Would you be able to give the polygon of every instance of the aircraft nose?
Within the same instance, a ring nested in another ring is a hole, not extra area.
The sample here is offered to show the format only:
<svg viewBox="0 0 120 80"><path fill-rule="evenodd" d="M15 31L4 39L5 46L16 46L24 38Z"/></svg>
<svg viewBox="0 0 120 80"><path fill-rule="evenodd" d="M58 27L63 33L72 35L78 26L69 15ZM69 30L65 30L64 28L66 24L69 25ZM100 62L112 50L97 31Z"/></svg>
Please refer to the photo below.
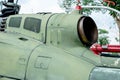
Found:
<svg viewBox="0 0 120 80"><path fill-rule="evenodd" d="M90 79L88 80L120 80L120 69L112 68L101 67L97 67L93 69L90 75Z"/></svg>

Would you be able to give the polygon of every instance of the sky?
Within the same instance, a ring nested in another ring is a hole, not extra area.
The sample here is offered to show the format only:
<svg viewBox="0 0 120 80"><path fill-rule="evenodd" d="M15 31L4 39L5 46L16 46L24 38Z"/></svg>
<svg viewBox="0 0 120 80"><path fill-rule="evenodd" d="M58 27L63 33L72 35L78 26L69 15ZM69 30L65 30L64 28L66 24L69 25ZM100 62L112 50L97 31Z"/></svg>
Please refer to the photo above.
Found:
<svg viewBox="0 0 120 80"><path fill-rule="evenodd" d="M116 36L119 40L119 31L116 23L114 19L112 19L114 18L109 15L109 12L106 12L105 14L101 12L93 12L90 16L93 18L97 25L98 29L104 29L108 31L110 33L106 35L110 37L109 38L110 44L118 44L120 43L115 40Z"/></svg>
<svg viewBox="0 0 120 80"><path fill-rule="evenodd" d="M49 0L51 1L47 0L19 0L18 4L22 5L21 6L20 14L21 13L32 13L45 12L55 12L53 13L59 12L57 13L61 12L65 12L59 7L58 2L58 0Z"/></svg>

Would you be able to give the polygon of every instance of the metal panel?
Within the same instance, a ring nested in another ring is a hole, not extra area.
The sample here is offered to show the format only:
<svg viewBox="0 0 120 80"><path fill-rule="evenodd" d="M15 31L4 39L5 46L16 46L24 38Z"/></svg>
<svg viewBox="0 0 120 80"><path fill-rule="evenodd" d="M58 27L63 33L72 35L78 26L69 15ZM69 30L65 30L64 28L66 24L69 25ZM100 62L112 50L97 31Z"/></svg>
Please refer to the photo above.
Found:
<svg viewBox="0 0 120 80"><path fill-rule="evenodd" d="M38 56L35 63L34 67L40 69L47 70L51 59L51 57L39 56Z"/></svg>
<svg viewBox="0 0 120 80"><path fill-rule="evenodd" d="M120 80L120 69L111 68L97 67L94 69L93 69L92 73L90 75L90 80Z"/></svg>

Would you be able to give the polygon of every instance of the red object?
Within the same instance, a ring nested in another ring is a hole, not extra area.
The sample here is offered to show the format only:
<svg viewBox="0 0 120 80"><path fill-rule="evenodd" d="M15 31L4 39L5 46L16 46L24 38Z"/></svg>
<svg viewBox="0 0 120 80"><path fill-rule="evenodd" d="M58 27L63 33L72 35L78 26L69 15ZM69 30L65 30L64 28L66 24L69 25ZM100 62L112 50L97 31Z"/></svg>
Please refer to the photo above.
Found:
<svg viewBox="0 0 120 80"><path fill-rule="evenodd" d="M81 10L83 8L79 5L78 5L74 8L77 10Z"/></svg>
<svg viewBox="0 0 120 80"><path fill-rule="evenodd" d="M114 2L110 0L104 0L102 1L108 3L108 7L111 3L111 5L115 6L115 2Z"/></svg>
<svg viewBox="0 0 120 80"><path fill-rule="evenodd" d="M120 52L120 45L102 45L102 46L98 44L93 44L90 48L95 54L100 55L102 51L103 52L118 52L116 53Z"/></svg>
<svg viewBox="0 0 120 80"><path fill-rule="evenodd" d="M78 4L80 4L80 0L77 0L77 3L75 9L77 10L81 10L83 8Z"/></svg>

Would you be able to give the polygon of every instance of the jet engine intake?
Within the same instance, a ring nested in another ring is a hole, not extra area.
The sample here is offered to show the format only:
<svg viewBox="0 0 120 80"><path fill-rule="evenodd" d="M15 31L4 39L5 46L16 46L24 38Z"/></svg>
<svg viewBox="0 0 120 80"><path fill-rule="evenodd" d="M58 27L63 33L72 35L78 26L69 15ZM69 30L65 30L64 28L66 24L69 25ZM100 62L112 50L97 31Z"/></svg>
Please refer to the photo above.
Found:
<svg viewBox="0 0 120 80"><path fill-rule="evenodd" d="M97 42L98 36L98 32L97 27L94 21L91 17L85 16L84 16L79 19L77 27L78 35L82 43L88 46L90 46L94 43Z"/></svg>

